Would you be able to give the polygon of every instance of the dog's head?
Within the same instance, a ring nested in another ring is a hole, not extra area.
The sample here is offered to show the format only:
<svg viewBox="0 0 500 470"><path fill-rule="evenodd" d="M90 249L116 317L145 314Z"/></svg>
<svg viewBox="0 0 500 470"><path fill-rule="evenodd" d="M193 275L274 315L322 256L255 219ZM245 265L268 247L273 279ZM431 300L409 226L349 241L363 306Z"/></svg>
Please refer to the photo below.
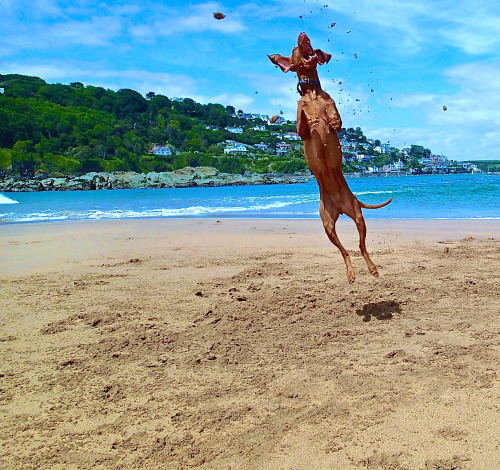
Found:
<svg viewBox="0 0 500 470"><path fill-rule="evenodd" d="M290 57L285 57L279 54L269 55L270 60L276 65L280 67L283 72L296 71L298 67L314 67L319 64L322 65L329 62L331 55L322 51L319 49L313 49L309 38L305 32L301 32L298 37L298 45L294 48Z"/></svg>

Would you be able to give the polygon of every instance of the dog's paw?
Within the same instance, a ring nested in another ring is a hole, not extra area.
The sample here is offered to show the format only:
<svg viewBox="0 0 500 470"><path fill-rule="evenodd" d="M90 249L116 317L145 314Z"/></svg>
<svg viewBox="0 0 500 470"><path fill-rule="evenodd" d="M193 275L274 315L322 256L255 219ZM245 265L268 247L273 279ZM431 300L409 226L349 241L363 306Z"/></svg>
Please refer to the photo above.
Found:
<svg viewBox="0 0 500 470"><path fill-rule="evenodd" d="M378 270L376 266L371 267L373 268L369 268L370 273L374 276L376 277L380 277L379 276Z"/></svg>

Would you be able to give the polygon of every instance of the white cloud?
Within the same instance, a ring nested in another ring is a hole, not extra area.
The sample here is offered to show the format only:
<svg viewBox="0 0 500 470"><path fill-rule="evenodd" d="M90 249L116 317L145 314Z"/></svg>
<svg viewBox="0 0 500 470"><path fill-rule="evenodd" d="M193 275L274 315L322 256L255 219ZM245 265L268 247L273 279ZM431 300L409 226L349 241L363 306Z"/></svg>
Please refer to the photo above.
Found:
<svg viewBox="0 0 500 470"><path fill-rule="evenodd" d="M112 40L121 34L122 30L122 25L120 19L115 17L103 17L99 18L95 17L87 21L72 21L59 23L51 27L50 30L45 30L41 32L45 41L49 41L52 43L58 43L62 46L73 44L95 46L102 46L111 45Z"/></svg>
<svg viewBox="0 0 500 470"><path fill-rule="evenodd" d="M29 65L21 63L10 63L7 71L5 65L0 66L1 73L17 73L25 75L40 77L50 83L61 80L66 83L89 80L89 84L115 90L123 88L131 88L143 94L153 91L158 94L163 94L169 97L177 96L182 97L191 97L197 94L198 84L192 78L184 75L129 69L124 70L99 68L92 64L78 63L61 63L56 61L50 63L34 65Z"/></svg>
<svg viewBox="0 0 500 470"><path fill-rule="evenodd" d="M114 41L121 36L124 30L124 19L119 16L96 16L80 19L59 19L55 20L46 18L42 21L36 20L31 22L0 20L1 26L6 34L3 37L3 46L0 50L0 56L10 56L25 50L50 50L55 48L59 49L75 45L102 47L111 46Z"/></svg>
<svg viewBox="0 0 500 470"><path fill-rule="evenodd" d="M341 13L356 22L362 22L371 29L375 26L379 34L385 34L393 39L386 44L390 48L403 54L412 54L426 47L436 47L445 44L459 49L469 54L497 53L500 42L500 11L497 3L489 0L476 0L472 3L466 0L380 0L376 2L372 0L359 0L354 3L350 0L337 0L329 3L329 10ZM294 5L304 4L302 0L295 0ZM289 0L278 0L286 5Z"/></svg>
<svg viewBox="0 0 500 470"><path fill-rule="evenodd" d="M47 17L45 16L53 17L61 16L62 12L57 0L36 0L30 5L31 11L37 15Z"/></svg>
<svg viewBox="0 0 500 470"><path fill-rule="evenodd" d="M396 97L393 106L406 109L409 116L419 113L423 117L421 127L409 128L404 127L390 128L366 128L382 140L387 139L396 146L423 145L435 152L444 154L456 160L491 158L500 158L500 88L500 84L497 78L500 74L500 62L475 62L452 67L444 71L444 75L451 83L459 85L459 90L453 93L413 94Z"/></svg>
<svg viewBox="0 0 500 470"><path fill-rule="evenodd" d="M500 114L498 110L500 106L500 82L497 77L500 76L500 62L476 62L455 66L445 71L444 76L453 83L459 85L459 91L454 93L428 94L420 93L398 96L394 101L394 106L402 108L417 108L426 114L427 122L433 125L459 128L463 130L487 131L493 127L500 127ZM447 107L444 113L443 106Z"/></svg>
<svg viewBox="0 0 500 470"><path fill-rule="evenodd" d="M492 52L497 52L500 45L500 10L496 2L490 2L478 1L474 3L472 9L470 2L460 2L457 6L453 5L450 9L440 10L438 18L442 18L444 24L439 28L439 32L445 42L464 51L469 54L482 54Z"/></svg>
<svg viewBox="0 0 500 470"><path fill-rule="evenodd" d="M191 98L200 103L206 104L210 103L214 103L221 104L226 106L229 105L233 106L236 110L241 109L247 111L251 108L255 101L253 97L243 94L239 93L233 94L229 93L226 93L213 96L207 96L197 95Z"/></svg>
<svg viewBox="0 0 500 470"><path fill-rule="evenodd" d="M171 35L186 32L191 34L212 31L231 34L238 33L246 29L236 14L232 14L219 3L213 2L209 2L191 6L187 15L182 10L162 18L162 21L157 21L151 26L157 35ZM215 19L213 15L216 11L226 14L226 18L219 20ZM131 31L136 34L144 34L140 28L135 28Z"/></svg>
<svg viewBox="0 0 500 470"><path fill-rule="evenodd" d="M500 74L500 61L487 61L467 63L461 64L450 68L444 72L444 75L449 78L452 82L461 84L464 89L470 89L480 91L490 90L500 92L500 81L498 78Z"/></svg>
<svg viewBox="0 0 500 470"><path fill-rule="evenodd" d="M479 136L476 134L462 131L462 130L430 128L396 128L367 128L363 131L368 135L375 136L383 142L390 141L392 145L399 148L408 147L413 144L418 145L422 145L435 153L442 154L451 159L461 161L473 159L492 159L497 158L500 153L500 131L488 133L484 133Z"/></svg>
<svg viewBox="0 0 500 470"><path fill-rule="evenodd" d="M439 96L435 94L417 93L407 94L396 96L393 102L393 106L398 108L419 107L430 104L433 105L436 101Z"/></svg>
<svg viewBox="0 0 500 470"><path fill-rule="evenodd" d="M115 15L131 16L136 14L139 15L143 12L143 7L138 5L129 4L119 5L114 5L110 4L106 6L109 12Z"/></svg>

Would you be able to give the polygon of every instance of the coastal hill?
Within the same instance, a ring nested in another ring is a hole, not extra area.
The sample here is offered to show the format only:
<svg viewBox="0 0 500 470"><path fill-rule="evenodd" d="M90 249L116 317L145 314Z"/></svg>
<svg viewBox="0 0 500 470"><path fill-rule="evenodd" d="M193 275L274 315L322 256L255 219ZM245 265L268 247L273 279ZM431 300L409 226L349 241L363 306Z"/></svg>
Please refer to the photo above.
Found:
<svg viewBox="0 0 500 470"><path fill-rule="evenodd" d="M151 92L144 96L132 89L111 90L75 82L68 84L49 84L40 78L14 74L0 76L0 176L55 177L101 172L133 171L138 173L174 171L186 167L212 167L224 173L291 173L307 171L300 140L295 132L295 124L278 116L252 115L221 104L200 104L189 98L171 98ZM398 149L367 138L359 127L344 129L340 133L345 159L345 171L364 171L370 168L386 168L423 170L426 160L437 168L431 151L415 144L408 149Z"/></svg>

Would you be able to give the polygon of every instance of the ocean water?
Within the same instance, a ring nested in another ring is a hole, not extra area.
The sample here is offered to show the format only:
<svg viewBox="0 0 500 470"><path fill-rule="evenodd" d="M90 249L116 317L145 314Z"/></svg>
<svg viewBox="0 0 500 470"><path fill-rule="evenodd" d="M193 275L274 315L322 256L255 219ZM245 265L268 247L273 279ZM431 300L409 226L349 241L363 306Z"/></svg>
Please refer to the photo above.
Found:
<svg viewBox="0 0 500 470"><path fill-rule="evenodd" d="M312 179L305 184L184 188L142 189L98 191L33 192L23 193L0 193L0 224L50 222L77 220L148 218L318 218L319 195L316 181ZM359 200L368 203L380 203L392 197L394 202L383 208L374 210L363 209L365 218L394 219L500 219L500 175L468 174L464 175L442 175L348 178L348 184Z"/></svg>

